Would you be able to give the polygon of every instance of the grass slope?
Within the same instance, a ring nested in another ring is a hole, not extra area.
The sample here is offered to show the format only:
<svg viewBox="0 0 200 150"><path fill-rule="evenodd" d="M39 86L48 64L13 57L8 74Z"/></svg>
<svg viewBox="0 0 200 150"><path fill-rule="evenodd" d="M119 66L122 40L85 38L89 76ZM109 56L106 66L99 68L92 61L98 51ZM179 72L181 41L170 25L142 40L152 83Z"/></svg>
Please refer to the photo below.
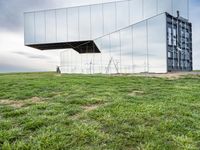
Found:
<svg viewBox="0 0 200 150"><path fill-rule="evenodd" d="M33 73L29 74L0 74L0 149L6 150L13 149L24 150L33 149L31 150L62 149L123 149L181 149L200 149L200 76L187 76L177 79L125 76L107 76L67 75L59 76L53 73Z"/></svg>

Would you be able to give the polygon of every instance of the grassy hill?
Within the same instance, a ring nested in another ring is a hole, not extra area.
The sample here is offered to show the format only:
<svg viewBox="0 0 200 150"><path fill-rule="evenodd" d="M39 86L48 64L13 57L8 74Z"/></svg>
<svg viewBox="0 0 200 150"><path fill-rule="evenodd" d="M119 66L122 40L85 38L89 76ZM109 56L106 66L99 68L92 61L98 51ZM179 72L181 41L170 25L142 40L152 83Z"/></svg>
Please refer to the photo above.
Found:
<svg viewBox="0 0 200 150"><path fill-rule="evenodd" d="M42 149L47 150L51 149L55 150L66 149L121 149L125 150L128 149L132 150L139 149L181 149L200 149L200 76L196 75L189 75L177 78L138 77L134 76L104 76L98 75L94 76L84 75L57 75L53 73L28 73L26 74L0 74L0 149L6 150L13 149L24 150L29 149L38 150Z"/></svg>

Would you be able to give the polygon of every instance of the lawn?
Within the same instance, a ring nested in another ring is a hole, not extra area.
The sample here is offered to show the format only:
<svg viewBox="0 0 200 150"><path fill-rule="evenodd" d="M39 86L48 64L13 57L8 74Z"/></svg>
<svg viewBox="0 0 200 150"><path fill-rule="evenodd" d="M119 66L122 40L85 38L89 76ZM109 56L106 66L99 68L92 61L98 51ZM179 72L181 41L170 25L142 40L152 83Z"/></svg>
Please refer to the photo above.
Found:
<svg viewBox="0 0 200 150"><path fill-rule="evenodd" d="M94 150L102 149L121 150L130 150L141 149L143 150L170 149L200 149L200 76L196 75L189 75L178 78L173 78L125 76L84 75L58 75L54 73L25 73L23 74L0 74L0 149L5 150L13 149L20 150L59 150L63 149Z"/></svg>

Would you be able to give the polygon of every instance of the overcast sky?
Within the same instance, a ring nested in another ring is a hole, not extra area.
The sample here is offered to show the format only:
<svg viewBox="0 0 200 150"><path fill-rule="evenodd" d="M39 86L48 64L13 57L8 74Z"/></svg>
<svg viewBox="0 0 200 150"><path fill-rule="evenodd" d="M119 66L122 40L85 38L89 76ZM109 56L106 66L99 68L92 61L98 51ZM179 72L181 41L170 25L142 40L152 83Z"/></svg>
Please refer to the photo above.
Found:
<svg viewBox="0 0 200 150"><path fill-rule="evenodd" d="M53 71L59 65L60 61L59 59L60 51L41 51L30 48L24 46L23 23L23 12L28 11L44 9L64 7L75 6L79 5L99 3L104 2L113 1L115 0L0 0L0 72L9 72L32 71ZM190 20L193 24L193 37L194 69L200 69L200 23L199 19L200 11L200 0L190 0Z"/></svg>

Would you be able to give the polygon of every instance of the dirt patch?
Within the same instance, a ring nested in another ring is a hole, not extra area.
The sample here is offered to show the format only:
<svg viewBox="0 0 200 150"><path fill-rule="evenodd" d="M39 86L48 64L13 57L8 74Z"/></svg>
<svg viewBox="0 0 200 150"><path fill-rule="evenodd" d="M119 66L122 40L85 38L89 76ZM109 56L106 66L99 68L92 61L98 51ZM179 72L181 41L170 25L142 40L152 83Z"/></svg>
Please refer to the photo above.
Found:
<svg viewBox="0 0 200 150"><path fill-rule="evenodd" d="M59 74L55 74L56 77L61 77L63 75Z"/></svg>
<svg viewBox="0 0 200 150"><path fill-rule="evenodd" d="M25 100L10 100L8 99L4 100L0 100L0 104L5 105L7 105L15 108L19 108L24 107L29 104L40 104L45 103L41 98L37 97L32 97L31 99Z"/></svg>
<svg viewBox="0 0 200 150"><path fill-rule="evenodd" d="M52 97L57 97L62 96L64 92L51 92Z"/></svg>
<svg viewBox="0 0 200 150"><path fill-rule="evenodd" d="M14 100L0 100L0 104L5 105L6 105L16 108L20 108L26 105L27 104L23 101L22 101L18 100L20 101Z"/></svg>
<svg viewBox="0 0 200 150"><path fill-rule="evenodd" d="M189 75L190 76L195 76L193 77L198 76L200 76L200 72L171 72L173 73L159 74L154 73L156 74L151 73L153 74L149 73L151 74L137 74L134 76L138 76L153 77L165 78L169 79L174 80L182 78L184 78L184 77Z"/></svg>
<svg viewBox="0 0 200 150"><path fill-rule="evenodd" d="M171 79L178 79L184 76L186 74L180 73L169 73L167 74L157 74L156 77L164 78Z"/></svg>
<svg viewBox="0 0 200 150"><path fill-rule="evenodd" d="M72 120L76 120L80 119L81 115L79 114L75 114L77 115L70 116L71 121Z"/></svg>
<svg viewBox="0 0 200 150"><path fill-rule="evenodd" d="M89 112L97 109L101 106L103 106L99 104L95 104L93 105L81 106L81 107L84 111L85 112ZM70 119L75 120L76 120L80 119L83 114L77 113L79 114L76 114L70 117Z"/></svg>
<svg viewBox="0 0 200 150"><path fill-rule="evenodd" d="M132 92L127 95L130 96L132 97L144 95L144 91L132 91Z"/></svg>
<svg viewBox="0 0 200 150"><path fill-rule="evenodd" d="M197 76L195 75L200 75L200 72L175 72L171 73L165 73L161 74L155 73L146 73L130 74L113 74L113 76L134 76L149 77L156 77L163 78L172 79L172 80L174 79L178 79L188 75L193 75Z"/></svg>
<svg viewBox="0 0 200 150"><path fill-rule="evenodd" d="M89 112L90 111L95 110L102 105L89 105L87 106L82 106L82 108L83 108L85 112Z"/></svg>
<svg viewBox="0 0 200 150"><path fill-rule="evenodd" d="M40 98L38 97L32 97L32 98L27 101L34 104L46 103Z"/></svg>
<svg viewBox="0 0 200 150"><path fill-rule="evenodd" d="M162 78L173 79L171 80L175 79L178 79L184 76L184 75L188 75L185 73L167 73L165 74L137 74L133 76L135 76L150 77L155 77Z"/></svg>

